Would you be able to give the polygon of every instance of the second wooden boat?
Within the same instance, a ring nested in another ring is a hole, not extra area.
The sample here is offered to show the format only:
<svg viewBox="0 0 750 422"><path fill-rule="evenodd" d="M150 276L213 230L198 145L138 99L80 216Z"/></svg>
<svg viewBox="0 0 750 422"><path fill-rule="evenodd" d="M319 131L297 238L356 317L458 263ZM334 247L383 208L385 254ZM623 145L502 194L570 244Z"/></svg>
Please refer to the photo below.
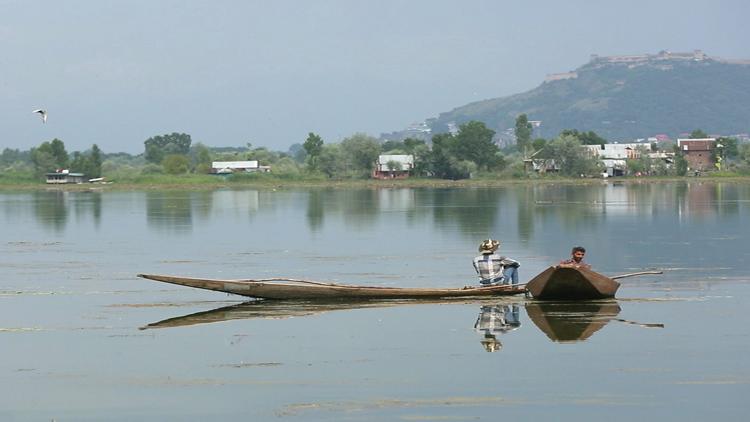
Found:
<svg viewBox="0 0 750 422"><path fill-rule="evenodd" d="M306 280L279 278L232 280L206 279L150 274L137 274L143 278L179 285L223 292L263 299L337 300L400 299L449 298L505 296L524 293L527 289L523 286L500 285L483 287L468 286L461 288L409 288L360 286L318 282Z"/></svg>

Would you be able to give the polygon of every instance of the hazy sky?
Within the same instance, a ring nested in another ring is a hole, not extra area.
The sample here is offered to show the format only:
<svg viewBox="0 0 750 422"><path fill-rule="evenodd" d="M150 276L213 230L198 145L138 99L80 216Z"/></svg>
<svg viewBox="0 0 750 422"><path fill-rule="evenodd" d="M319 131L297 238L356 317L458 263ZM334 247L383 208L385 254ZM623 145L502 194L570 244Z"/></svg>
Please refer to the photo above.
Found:
<svg viewBox="0 0 750 422"><path fill-rule="evenodd" d="M731 58L750 58L750 2L741 0L589 1L424 1L358 0L179 1L175 0L81 1L0 0L0 148L29 148L56 137L64 141L69 151L85 149L96 143L106 152L142 153L145 138L174 131L192 134L193 140L211 146L240 146L246 143L285 151L292 143L303 142L309 131L321 134L326 142L336 142L358 131L377 136L473 101L518 93L539 85L546 74L571 70L587 62L591 53L604 55L703 50L710 55ZM30 111L43 107L50 113L47 125Z"/></svg>

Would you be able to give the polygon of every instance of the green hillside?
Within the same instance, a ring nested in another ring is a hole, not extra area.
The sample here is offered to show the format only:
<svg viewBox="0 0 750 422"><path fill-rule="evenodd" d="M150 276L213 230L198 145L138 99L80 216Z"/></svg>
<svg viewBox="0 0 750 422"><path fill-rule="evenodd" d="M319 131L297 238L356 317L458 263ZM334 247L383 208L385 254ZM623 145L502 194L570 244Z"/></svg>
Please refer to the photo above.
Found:
<svg viewBox="0 0 750 422"><path fill-rule="evenodd" d="M577 77L546 82L534 89L517 95L472 103L442 114L429 122L434 133L447 131L449 123L459 124L472 120L483 121L489 127L500 133L514 126L515 117L524 112L530 119L543 122L534 132L535 137L553 137L564 129L593 130L606 138L614 140L640 138L664 133L673 138L680 134L700 128L709 133L726 135L750 132L750 65L731 63L712 59L694 60L653 59L657 55L640 63L617 63L606 58L594 60L576 70Z"/></svg>

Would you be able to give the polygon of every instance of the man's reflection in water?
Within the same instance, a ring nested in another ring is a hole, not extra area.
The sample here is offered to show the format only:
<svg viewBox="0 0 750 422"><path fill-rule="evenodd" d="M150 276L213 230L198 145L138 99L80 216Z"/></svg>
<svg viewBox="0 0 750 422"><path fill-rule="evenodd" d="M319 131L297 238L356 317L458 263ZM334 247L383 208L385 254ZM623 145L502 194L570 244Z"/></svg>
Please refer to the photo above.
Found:
<svg viewBox="0 0 750 422"><path fill-rule="evenodd" d="M476 322L475 321L474 329L484 334L480 342L487 352L494 352L502 349L502 343L498 340L496 336L516 329L520 327L519 310L517 303L512 305L504 305L482 306Z"/></svg>

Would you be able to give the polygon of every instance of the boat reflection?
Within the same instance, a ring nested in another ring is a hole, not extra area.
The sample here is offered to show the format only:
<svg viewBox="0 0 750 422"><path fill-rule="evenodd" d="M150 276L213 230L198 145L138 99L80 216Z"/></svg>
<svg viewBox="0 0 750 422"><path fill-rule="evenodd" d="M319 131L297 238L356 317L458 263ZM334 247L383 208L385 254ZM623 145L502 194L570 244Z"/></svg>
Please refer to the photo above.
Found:
<svg viewBox="0 0 750 422"><path fill-rule="evenodd" d="M552 341L562 343L585 341L613 320L650 328L664 328L663 324L644 324L617 318L621 310L616 300L607 301L571 302L522 302L516 301L499 301L453 300L448 302L452 304L475 305L480 304L480 311L472 328L483 335L480 342L487 352L501 351L502 344L497 336L507 334L521 327L520 310L522 303L530 320ZM283 301L256 300L176 317L148 324L140 329L173 328L244 319L281 319L316 315L332 311L430 304L446 304L445 300L441 301L433 300L427 301L413 300L378 300L349 302Z"/></svg>
<svg viewBox="0 0 750 422"><path fill-rule="evenodd" d="M519 305L515 303L510 305L501 305L481 306L480 312L474 325L474 329L483 333L483 337L480 342L487 352L493 352L498 351L502 348L502 344L497 337L500 334L504 334L517 329L521 326L519 315Z"/></svg>
<svg viewBox="0 0 750 422"><path fill-rule="evenodd" d="M591 301L589 302L540 302L527 303L525 306L528 317L550 340L561 343L580 342L586 340L618 316L621 309L616 301Z"/></svg>
<svg viewBox="0 0 750 422"><path fill-rule="evenodd" d="M309 316L337 310L347 310L425 304L445 304L445 300L441 301L419 300L409 299L411 300L378 300L356 301L338 301L324 302L316 301L268 300L254 300L238 304L167 319L146 325L140 329L171 328L242 319L281 319L294 317ZM449 303L477 303L453 300Z"/></svg>

